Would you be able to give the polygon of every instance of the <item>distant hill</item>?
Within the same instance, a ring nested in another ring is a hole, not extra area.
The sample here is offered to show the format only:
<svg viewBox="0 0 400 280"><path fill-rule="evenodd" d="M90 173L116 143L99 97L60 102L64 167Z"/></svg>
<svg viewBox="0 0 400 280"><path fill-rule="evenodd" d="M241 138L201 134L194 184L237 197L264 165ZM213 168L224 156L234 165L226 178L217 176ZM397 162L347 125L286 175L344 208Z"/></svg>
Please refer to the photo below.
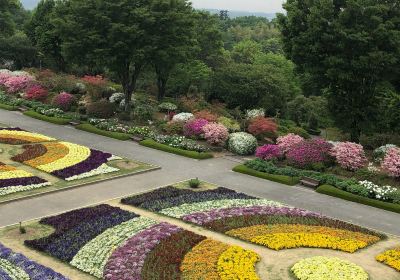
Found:
<svg viewBox="0 0 400 280"><path fill-rule="evenodd" d="M268 18L270 20L275 18L277 14L273 13L254 12L238 11L229 11L229 16L232 18L247 16L255 16ZM214 9L203 9L208 11L211 13L215 14L219 14L220 12L220 10Z"/></svg>

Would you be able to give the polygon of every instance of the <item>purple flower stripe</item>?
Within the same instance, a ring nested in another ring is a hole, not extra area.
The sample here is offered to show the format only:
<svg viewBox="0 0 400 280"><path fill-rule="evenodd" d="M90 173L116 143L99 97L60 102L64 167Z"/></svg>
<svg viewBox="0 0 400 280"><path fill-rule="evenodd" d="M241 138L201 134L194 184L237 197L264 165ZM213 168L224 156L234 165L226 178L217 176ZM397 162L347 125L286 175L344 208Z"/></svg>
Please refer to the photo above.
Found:
<svg viewBox="0 0 400 280"><path fill-rule="evenodd" d="M21 128L15 127L14 127L1 127L0 130L4 130L17 131L27 131L22 129Z"/></svg>
<svg viewBox="0 0 400 280"><path fill-rule="evenodd" d="M274 216L278 215L282 216L301 217L311 217L322 218L323 216L319 214L305 210L296 208L281 207L259 206L253 206L251 207L241 207L221 209L217 209L209 211L195 213L182 217L183 220L189 222L201 225L206 224L210 222L224 218L235 217L239 216L260 215L269 215Z"/></svg>
<svg viewBox="0 0 400 280"><path fill-rule="evenodd" d="M3 280L14 280L9 276L8 275L5 271L0 268L0 279Z"/></svg>
<svg viewBox="0 0 400 280"><path fill-rule="evenodd" d="M5 188L15 186L24 186L40 184L48 182L47 181L38 177L34 176L34 177L15 178L9 179L4 179L0 180L0 188Z"/></svg>
<svg viewBox="0 0 400 280"><path fill-rule="evenodd" d="M102 165L102 164L107 163L108 159L112 156L110 153L105 153L101 151L91 149L90 152L90 156L85 160L73 166L60 170L55 171L51 173L53 175L60 178L65 179L74 176L82 174L90 171L96 169Z"/></svg>
<svg viewBox="0 0 400 280"><path fill-rule="evenodd" d="M122 246L114 251L107 263L104 270L104 279L109 280L142 280L141 276L141 272L147 256L162 240L182 230L176 226L166 223L160 223L149 228L139 233L130 239Z"/></svg>

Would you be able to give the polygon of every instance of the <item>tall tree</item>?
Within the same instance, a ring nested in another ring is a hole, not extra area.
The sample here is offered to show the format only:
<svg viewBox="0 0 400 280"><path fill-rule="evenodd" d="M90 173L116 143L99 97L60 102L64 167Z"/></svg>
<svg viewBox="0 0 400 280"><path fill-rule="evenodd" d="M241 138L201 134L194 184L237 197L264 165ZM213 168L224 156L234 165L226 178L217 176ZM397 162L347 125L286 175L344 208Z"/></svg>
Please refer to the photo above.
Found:
<svg viewBox="0 0 400 280"><path fill-rule="evenodd" d="M377 90L382 83L395 81L400 75L399 63L400 55L400 6L398 0L320 0L306 1L288 0L284 6L288 15L279 14L279 21L283 36L284 49L288 57L296 63L299 70L312 76L311 80L328 93L330 108L337 125L345 131L350 132L352 140L358 142L362 133L370 131L376 118L378 94Z"/></svg>
<svg viewBox="0 0 400 280"><path fill-rule="evenodd" d="M15 23L13 17L13 15L20 5L19 1L13 0L0 0L0 37L6 37L10 36L14 33L15 29Z"/></svg>
<svg viewBox="0 0 400 280"><path fill-rule="evenodd" d="M137 80L146 62L149 52L152 48L152 38L148 30L150 26L154 25L154 19L151 14L148 0L105 0L101 1L93 0L67 0L60 3L56 8L56 15L53 22L62 40L62 52L71 61L78 64L86 63L92 66L105 67L117 76L123 87L125 98L125 110L130 112L132 95L136 87Z"/></svg>

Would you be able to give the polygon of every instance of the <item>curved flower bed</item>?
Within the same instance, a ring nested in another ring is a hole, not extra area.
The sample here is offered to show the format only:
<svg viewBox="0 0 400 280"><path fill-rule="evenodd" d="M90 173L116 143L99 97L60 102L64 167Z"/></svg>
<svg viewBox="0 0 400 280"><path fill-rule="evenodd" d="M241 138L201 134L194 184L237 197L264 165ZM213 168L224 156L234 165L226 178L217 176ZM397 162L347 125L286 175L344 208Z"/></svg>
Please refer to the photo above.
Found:
<svg viewBox="0 0 400 280"><path fill-rule="evenodd" d="M9 280L7 279L15 280L13 279L24 280L41 280L45 279L60 280L66 280L69 279L56 272L51 269L36 263L31 260L20 254L15 253L11 250L5 247L0 243L0 279Z"/></svg>
<svg viewBox="0 0 400 280"><path fill-rule="evenodd" d="M368 274L360 267L348 261L337 258L333 258L317 256L315 257L304 259L295 264L291 269L293 273L298 280L368 280L369 278Z"/></svg>
<svg viewBox="0 0 400 280"><path fill-rule="evenodd" d="M19 128L0 128L0 143L15 145L34 143L46 142L51 141L55 141L56 139L39 134L26 131Z"/></svg>
<svg viewBox="0 0 400 280"><path fill-rule="evenodd" d="M390 250L387 251L377 256L376 259L378 261L384 263L389 266L395 269L400 272L400 247Z"/></svg>
<svg viewBox="0 0 400 280"><path fill-rule="evenodd" d="M106 164L109 160L114 158L112 154L106 153L83 146L66 142L54 142L50 143L27 145L23 146L24 152L12 158L15 161L20 162L68 181L76 180L103 174L119 171L119 169L111 167Z"/></svg>
<svg viewBox="0 0 400 280"><path fill-rule="evenodd" d="M7 165L1 162L0 163L0 196L2 196L18 192L26 191L35 189L40 188L51 185L51 183L32 174L26 171L17 168L12 166Z"/></svg>

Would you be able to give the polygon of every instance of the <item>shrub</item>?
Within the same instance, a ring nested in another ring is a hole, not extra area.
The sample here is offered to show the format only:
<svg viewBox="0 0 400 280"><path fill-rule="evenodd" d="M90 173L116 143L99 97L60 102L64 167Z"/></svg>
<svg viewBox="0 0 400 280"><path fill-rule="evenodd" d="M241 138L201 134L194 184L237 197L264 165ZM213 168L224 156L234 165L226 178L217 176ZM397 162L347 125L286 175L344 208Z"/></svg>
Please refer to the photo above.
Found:
<svg viewBox="0 0 400 280"><path fill-rule="evenodd" d="M90 85L97 86L105 86L107 84L107 80L105 79L100 75L93 76L89 75L85 75L81 80Z"/></svg>
<svg viewBox="0 0 400 280"><path fill-rule="evenodd" d="M265 117L265 110L263 109L254 109L250 110L247 110L246 113L246 119L250 120L254 118L261 117Z"/></svg>
<svg viewBox="0 0 400 280"><path fill-rule="evenodd" d="M164 132L170 135L183 134L184 122L171 121L171 122L166 123L162 128Z"/></svg>
<svg viewBox="0 0 400 280"><path fill-rule="evenodd" d="M59 117L49 116L44 115L37 112L31 111L28 111L24 112L24 115L40 120L51 123L60 125L64 125L68 124L71 120L72 119L63 118Z"/></svg>
<svg viewBox="0 0 400 280"><path fill-rule="evenodd" d="M261 136L267 134L275 134L277 130L277 126L275 122L271 119L268 119L264 117L256 117L251 120L249 125L248 130L251 134L257 137L257 136Z"/></svg>
<svg viewBox="0 0 400 280"><path fill-rule="evenodd" d="M125 95L126 94L118 92L113 94L112 94L110 98L109 99L109 100L111 103L120 104L120 103L123 99L124 101Z"/></svg>
<svg viewBox="0 0 400 280"><path fill-rule="evenodd" d="M392 148L390 149L389 149L382 163L382 167L390 176L395 177L400 177L400 149L398 148Z"/></svg>
<svg viewBox="0 0 400 280"><path fill-rule="evenodd" d="M159 104L159 106L158 106L160 110L160 111L164 112L168 112L177 110L178 106L174 104L169 102L166 102Z"/></svg>
<svg viewBox="0 0 400 280"><path fill-rule="evenodd" d="M236 120L225 117L221 117L216 121L221 124L225 126L231 133L240 131L241 128L239 123Z"/></svg>
<svg viewBox="0 0 400 280"><path fill-rule="evenodd" d="M48 91L46 89L39 85L34 85L30 87L29 87L24 96L26 99L31 100L42 101L46 99L48 95Z"/></svg>
<svg viewBox="0 0 400 280"><path fill-rule="evenodd" d="M56 95L53 99L53 105L54 105L63 110L66 111L70 110L71 107L75 100L74 96L66 92L61 92L60 94Z"/></svg>
<svg viewBox="0 0 400 280"><path fill-rule="evenodd" d="M300 127L290 127L289 129L288 127L287 133L292 133L300 136L304 138L304 139L308 139L311 138L310 134L304 129Z"/></svg>
<svg viewBox="0 0 400 280"><path fill-rule="evenodd" d="M180 148L173 147L169 145L159 143L151 139L148 139L141 141L140 144L141 145L151 148L167 152L183 156L195 159L206 159L213 158L213 155L210 153L193 151L189 150L185 150Z"/></svg>
<svg viewBox="0 0 400 280"><path fill-rule="evenodd" d="M190 188L198 188L200 185L200 181L197 177L196 179L193 179L189 180L189 184Z"/></svg>
<svg viewBox="0 0 400 280"><path fill-rule="evenodd" d="M400 134L398 133L391 133L393 134L385 133L378 133L380 134L366 135L362 135L360 139L360 143L366 148L364 149L372 150L389 143L399 146L400 146Z"/></svg>
<svg viewBox="0 0 400 280"><path fill-rule="evenodd" d="M328 163L333 160L330 155L330 152L333 146L333 145L329 143L322 139L312 139L303 141L291 147L286 156L289 164L301 168L312 168L314 164L321 163ZM321 166L317 168L324 168Z"/></svg>
<svg viewBox="0 0 400 280"><path fill-rule="evenodd" d="M184 135L188 137L198 137L205 133L204 132L203 130L204 126L208 124L209 123L207 120L203 119L192 119L194 120L190 120L184 125L183 132L184 130Z"/></svg>
<svg viewBox="0 0 400 280"><path fill-rule="evenodd" d="M92 133L108 137L124 141L128 140L132 137L129 134L116 132L101 130L90 124L83 124L76 126L77 129Z"/></svg>
<svg viewBox="0 0 400 280"><path fill-rule="evenodd" d="M239 155L250 155L254 153L257 147L257 140L253 135L243 132L237 132L239 133L234 133L230 135L228 143L228 148L230 151Z"/></svg>
<svg viewBox="0 0 400 280"><path fill-rule="evenodd" d="M148 121L153 119L153 115L155 112L155 110L153 106L146 104L142 104L135 106L135 107L133 111L134 118L135 118L140 121Z"/></svg>
<svg viewBox="0 0 400 280"><path fill-rule="evenodd" d="M32 77L30 76L26 76L23 75L19 76L11 76L5 81L4 86L5 86L8 93L16 93L24 91L26 89L32 85L34 81Z"/></svg>
<svg viewBox="0 0 400 280"><path fill-rule="evenodd" d="M194 113L196 114L194 114L197 119L204 119L208 121L209 122L217 122L218 117L217 115L213 113L208 110L202 110L200 111Z"/></svg>
<svg viewBox="0 0 400 280"><path fill-rule="evenodd" d="M172 121L177 122L186 122L194 118L194 115L190 113L181 113L174 115Z"/></svg>
<svg viewBox="0 0 400 280"><path fill-rule="evenodd" d="M268 144L269 145L264 145L257 148L256 153L256 157L257 157L264 160L272 160L280 158L282 155L282 153L280 148L278 145L274 145Z"/></svg>
<svg viewBox="0 0 400 280"><path fill-rule="evenodd" d="M226 142L229 137L229 133L227 128L221 124L215 123L209 123L203 127L204 135L204 136L208 143L212 144L213 145L222 145Z"/></svg>
<svg viewBox="0 0 400 280"><path fill-rule="evenodd" d="M388 151L392 148L396 148L398 146L391 144L386 144L388 145L380 146L380 147L375 149L373 153L373 157L376 162L381 162L385 157Z"/></svg>
<svg viewBox="0 0 400 280"><path fill-rule="evenodd" d="M290 133L285 136L282 136L277 139L277 144L280 148L283 153L285 153L289 151L292 147L301 142L304 141L304 138L300 136L296 135L292 133Z"/></svg>
<svg viewBox="0 0 400 280"><path fill-rule="evenodd" d="M87 106L87 114L92 117L101 118L109 118L113 116L115 112L115 105L105 100L99 100L101 101L94 102L88 105Z"/></svg>
<svg viewBox="0 0 400 280"><path fill-rule="evenodd" d="M355 171L363 167L367 164L367 161L364 150L362 145L350 142L340 142L334 146L331 153L336 159L339 165L343 168L351 171Z"/></svg>
<svg viewBox="0 0 400 280"><path fill-rule="evenodd" d="M75 83L74 87L71 89L70 93L76 95L84 95L86 92L86 88L85 84L78 82L79 83Z"/></svg>

